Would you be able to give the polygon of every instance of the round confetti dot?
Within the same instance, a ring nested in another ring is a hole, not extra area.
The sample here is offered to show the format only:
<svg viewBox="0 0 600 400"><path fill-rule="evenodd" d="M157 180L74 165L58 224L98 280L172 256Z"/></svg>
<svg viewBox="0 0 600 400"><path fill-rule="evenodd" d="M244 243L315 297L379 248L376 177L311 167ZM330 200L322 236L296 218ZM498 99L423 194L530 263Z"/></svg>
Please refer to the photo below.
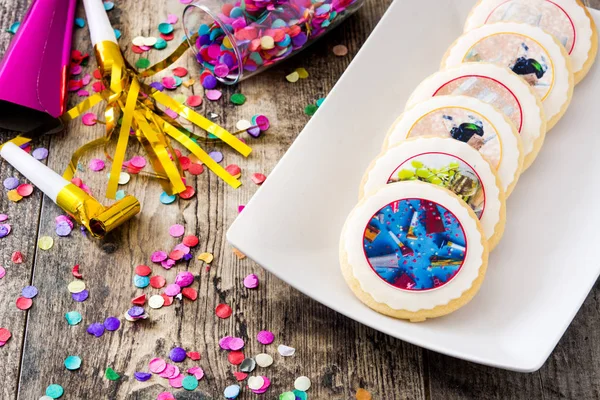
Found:
<svg viewBox="0 0 600 400"><path fill-rule="evenodd" d="M7 224L0 224L0 238L2 238L8 236L8 234L10 234L12 227L11 229L11 225Z"/></svg>
<svg viewBox="0 0 600 400"><path fill-rule="evenodd" d="M154 309L158 309L162 308L165 302L163 297L160 295L154 295L149 298L148 303L149 307L153 308Z"/></svg>
<svg viewBox="0 0 600 400"><path fill-rule="evenodd" d="M13 177L7 177L3 182L4 187L8 190L12 190L17 188L19 185L19 181L17 178Z"/></svg>
<svg viewBox="0 0 600 400"><path fill-rule="evenodd" d="M242 363L245 358L245 357L242 351L231 351L228 355L228 361L233 365L238 365Z"/></svg>
<svg viewBox="0 0 600 400"><path fill-rule="evenodd" d="M186 104L191 107L197 107L201 105L202 103L202 97L198 95L190 95L186 100Z"/></svg>
<svg viewBox="0 0 600 400"><path fill-rule="evenodd" d="M257 339L259 343L266 345L273 343L274 339L274 335L272 332L268 331L260 331L257 335Z"/></svg>
<svg viewBox="0 0 600 400"><path fill-rule="evenodd" d="M11 261L16 264L21 264L23 261L23 255L21 252L17 251L16 251L12 253L11 257Z"/></svg>
<svg viewBox="0 0 600 400"><path fill-rule="evenodd" d="M202 174L204 170L204 168L202 164L191 164L188 169L188 172L192 175L196 176Z"/></svg>
<svg viewBox="0 0 600 400"><path fill-rule="evenodd" d="M293 348L282 344L278 346L278 350L279 354L285 357L292 356L293 356L295 352L295 348Z"/></svg>
<svg viewBox="0 0 600 400"><path fill-rule="evenodd" d="M212 101L216 101L220 99L222 95L222 92L218 90L213 89L211 90L206 90L205 93L206 97L210 100Z"/></svg>
<svg viewBox="0 0 600 400"><path fill-rule="evenodd" d="M316 106L319 107L322 105L325 100L325 98L319 98L316 102Z"/></svg>
<svg viewBox="0 0 600 400"><path fill-rule="evenodd" d="M263 378L260 376L253 376L248 379L248 387L252 390L258 390L262 387L265 382Z"/></svg>
<svg viewBox="0 0 600 400"><path fill-rule="evenodd" d="M182 383L182 385L184 389L190 391L195 390L198 386L198 381L195 376L187 375L189 376L184 377Z"/></svg>
<svg viewBox="0 0 600 400"><path fill-rule="evenodd" d="M45 394L49 397L53 399L57 399L61 397L63 395L64 391L63 387L57 384L50 384L46 389Z"/></svg>
<svg viewBox="0 0 600 400"><path fill-rule="evenodd" d="M5 267L4 269L1 265L0 267L0 279L2 279L6 274L6 272Z"/></svg>
<svg viewBox="0 0 600 400"><path fill-rule="evenodd" d="M176 399L172 393L168 392L162 392L158 394L157 399L158 400L176 400Z"/></svg>
<svg viewBox="0 0 600 400"><path fill-rule="evenodd" d="M88 163L88 168L93 171L100 171L104 169L105 167L105 163L103 160L95 158L95 159L90 160L89 165Z"/></svg>
<svg viewBox="0 0 600 400"><path fill-rule="evenodd" d="M177 295L181 292L181 288L179 285L175 284L168 284L164 290L164 293L168 296L173 297Z"/></svg>
<svg viewBox="0 0 600 400"><path fill-rule="evenodd" d="M300 77L298 72L294 71L286 76L286 80L291 83L294 83L298 81Z"/></svg>
<svg viewBox="0 0 600 400"><path fill-rule="evenodd" d="M172 24L168 23L161 23L158 25L158 29L160 33L165 34L169 34L169 33L173 32L174 28Z"/></svg>
<svg viewBox="0 0 600 400"><path fill-rule="evenodd" d="M31 299L37 296L38 292L38 289L34 286L26 286L26 287L22 289L22 296L26 298Z"/></svg>
<svg viewBox="0 0 600 400"><path fill-rule="evenodd" d="M198 297L198 292L193 288L188 287L181 290L183 291L181 292L183 296L184 297L192 301L195 301Z"/></svg>
<svg viewBox="0 0 600 400"><path fill-rule="evenodd" d="M234 164L231 164L225 167L226 171L231 175L237 178L241 175L241 169L238 165Z"/></svg>
<svg viewBox="0 0 600 400"><path fill-rule="evenodd" d="M15 202L22 200L23 196L20 195L17 191L18 190L11 190L7 192L7 198L12 201Z"/></svg>
<svg viewBox="0 0 600 400"><path fill-rule="evenodd" d="M185 349L184 349L180 347L175 347L170 351L169 355L170 359L174 362L183 362L187 356Z"/></svg>
<svg viewBox="0 0 600 400"><path fill-rule="evenodd" d="M103 2L104 9L107 11L114 9L114 3L109 1L104 1L106 2Z"/></svg>
<svg viewBox="0 0 600 400"><path fill-rule="evenodd" d="M150 284L153 288L158 289L162 288L164 287L166 283L166 279L163 277L159 275L155 275L150 278Z"/></svg>
<svg viewBox="0 0 600 400"><path fill-rule="evenodd" d="M144 372L134 372L134 377L137 381L144 382L149 380L152 376L152 374Z"/></svg>
<svg viewBox="0 0 600 400"><path fill-rule="evenodd" d="M145 167L147 162L145 158L141 156L134 156L130 161L130 165L140 169Z"/></svg>
<svg viewBox="0 0 600 400"><path fill-rule="evenodd" d="M151 64L149 59L145 58L142 57L137 60L135 64L135 67L139 69L144 69L148 68ZM154 45L155 41L154 42L152 45Z"/></svg>
<svg viewBox="0 0 600 400"><path fill-rule="evenodd" d="M121 172L119 176L118 183L119 185L123 185L127 184L130 180L131 177L130 176L127 172Z"/></svg>
<svg viewBox="0 0 600 400"><path fill-rule="evenodd" d="M33 192L33 186L30 184L22 184L18 186L16 190L19 195L23 197L27 197L30 196Z"/></svg>
<svg viewBox="0 0 600 400"><path fill-rule="evenodd" d="M162 251L155 251L151 256L151 261L155 263L158 263L163 261L167 259L168 256L166 252Z"/></svg>
<svg viewBox="0 0 600 400"><path fill-rule="evenodd" d="M230 349L235 351L240 350L244 347L245 344L243 339L235 337L233 337L229 342L229 347Z"/></svg>
<svg viewBox="0 0 600 400"><path fill-rule="evenodd" d="M70 282L68 285L68 289L70 293L79 293L85 290L86 286L85 282L81 280L77 280Z"/></svg>
<svg viewBox="0 0 600 400"><path fill-rule="evenodd" d="M38 247L43 250L49 250L53 245L53 241L52 237L46 236L42 236L38 241Z"/></svg>
<svg viewBox="0 0 600 400"><path fill-rule="evenodd" d="M0 328L0 342L2 342L6 343L11 337L12 336L9 330L5 328Z"/></svg>
<svg viewBox="0 0 600 400"><path fill-rule="evenodd" d="M171 387L176 388L181 388L183 385L184 374L178 374L178 375L174 377L169 379L169 383Z"/></svg>
<svg viewBox="0 0 600 400"><path fill-rule="evenodd" d="M311 116L315 114L318 108L317 106L313 104L310 104L305 107L304 111L306 115Z"/></svg>
<svg viewBox="0 0 600 400"><path fill-rule="evenodd" d="M6 214L4 214L0 213L0 222L3 222L7 220L8 219L8 215Z"/></svg>
<svg viewBox="0 0 600 400"><path fill-rule="evenodd" d="M293 392L296 397L296 400L308 400L308 396L306 392L295 389Z"/></svg>
<svg viewBox="0 0 600 400"><path fill-rule="evenodd" d="M239 120L236 124L236 129L239 131L244 131L252 127L252 123L250 121L246 120Z"/></svg>
<svg viewBox="0 0 600 400"><path fill-rule="evenodd" d="M285 392L279 395L279 400L296 400L296 398L293 392Z"/></svg>
<svg viewBox="0 0 600 400"><path fill-rule="evenodd" d="M215 312L218 317L222 319L226 319L232 315L232 311L231 307L226 304L220 304L216 307Z"/></svg>
<svg viewBox="0 0 600 400"><path fill-rule="evenodd" d="M249 373L253 372L256 367L256 361L251 358L247 358L241 363L240 367L240 371L247 373Z"/></svg>
<svg viewBox="0 0 600 400"><path fill-rule="evenodd" d="M69 356L65 359L64 364L66 368L66 369L71 370L71 371L79 369L81 365L82 361L80 357L76 356Z"/></svg>
<svg viewBox="0 0 600 400"><path fill-rule="evenodd" d="M311 387L311 382L309 378L305 376L301 376L295 379L294 385L295 389L305 392Z"/></svg>
<svg viewBox="0 0 600 400"><path fill-rule="evenodd" d="M372 400L372 395L366 390L362 388L359 388L356 393L355 398L356 396L356 400Z"/></svg>
<svg viewBox="0 0 600 400"><path fill-rule="evenodd" d="M36 148L32 153L32 155L36 160L41 161L47 158L48 154L48 150L45 148Z"/></svg>
<svg viewBox="0 0 600 400"><path fill-rule="evenodd" d="M308 71L304 68L300 67L301 68L297 68L295 72L297 72L299 76L299 78L304 79L308 78L309 76L309 75Z"/></svg>
<svg viewBox="0 0 600 400"><path fill-rule="evenodd" d="M66 222L65 221L58 223L56 226L56 234L61 237L65 237L69 235L71 233L72 229L72 227Z"/></svg>
<svg viewBox="0 0 600 400"><path fill-rule="evenodd" d="M271 355L264 353L260 353L262 354L258 354L255 358L257 365L263 368L269 367L269 366L273 364L273 359Z"/></svg>
<svg viewBox="0 0 600 400"><path fill-rule="evenodd" d="M171 204L177 199L177 196L175 195L170 195L165 192L162 192L159 198L161 203L166 205Z"/></svg>
<svg viewBox="0 0 600 400"><path fill-rule="evenodd" d="M85 113L81 118L81 123L82 121L85 126L94 126L98 120L98 119L94 113Z"/></svg>
<svg viewBox="0 0 600 400"><path fill-rule="evenodd" d="M96 337L100 337L104 334L105 328L103 324L99 323L93 323L89 325L87 329L87 333L92 335Z"/></svg>
<svg viewBox="0 0 600 400"><path fill-rule="evenodd" d="M193 235L190 235L183 238L183 244L189 247L193 247L197 246L199 242L199 238L198 237Z"/></svg>
<svg viewBox="0 0 600 400"><path fill-rule="evenodd" d="M337 57L342 57L348 54L348 48L344 45L337 45L333 47L333 51L334 55L339 56Z"/></svg>
<svg viewBox="0 0 600 400"><path fill-rule="evenodd" d="M251 176L251 180L257 185L259 185L263 184L266 179L266 175L260 173L256 173Z"/></svg>
<svg viewBox="0 0 600 400"><path fill-rule="evenodd" d="M167 364L166 361L160 358L153 358L149 363L149 369L152 373L159 374L163 372L167 368Z"/></svg>
<svg viewBox="0 0 600 400"><path fill-rule="evenodd" d="M205 253L201 253L198 257L198 260L204 261L206 264L210 264L213 261L214 257L211 253L203 252Z"/></svg>
<svg viewBox="0 0 600 400"><path fill-rule="evenodd" d="M119 379L120 379L120 375L115 371L112 368L108 367L105 372L105 376L108 380L115 381Z"/></svg>
<svg viewBox="0 0 600 400"><path fill-rule="evenodd" d="M138 288L143 288L147 287L150 283L150 278L147 276L134 275L133 281L134 285Z"/></svg>
<svg viewBox="0 0 600 400"><path fill-rule="evenodd" d="M259 284L259 280L257 276L255 274L251 274L245 277L243 282L245 287L251 289L257 288Z"/></svg>
<svg viewBox="0 0 600 400"><path fill-rule="evenodd" d="M219 345L221 349L226 350L231 350L229 346L230 341L234 338L230 336L225 336L219 340Z"/></svg>
<svg viewBox="0 0 600 400"><path fill-rule="evenodd" d="M182 237L185 232L185 228L183 225L177 224L173 224L169 229L169 234L173 237Z"/></svg>
<svg viewBox="0 0 600 400"><path fill-rule="evenodd" d="M74 301L79 302L84 302L89 296L89 291L85 290L82 291L78 293L72 293L72 295L71 295Z"/></svg>
<svg viewBox="0 0 600 400"><path fill-rule="evenodd" d="M238 105L243 105L246 101L246 96L240 93L236 93L232 95L231 94L230 100L233 104Z"/></svg>
<svg viewBox="0 0 600 400"><path fill-rule="evenodd" d="M260 42L262 49L267 50L273 49L274 47L274 38L270 36L266 36L261 37Z"/></svg>
<svg viewBox="0 0 600 400"><path fill-rule="evenodd" d="M31 299L23 297L19 297L18 299L17 297L16 304L17 308L21 310L26 310L32 307L33 302Z"/></svg>
<svg viewBox="0 0 600 400"><path fill-rule="evenodd" d="M65 318L70 326L74 326L78 324L82 321L82 316L79 312L75 311L72 311L65 313Z"/></svg>
<svg viewBox="0 0 600 400"><path fill-rule="evenodd" d="M118 318L114 317L110 317L106 318L103 325L107 331L115 331L119 329L121 324L120 320Z"/></svg>
<svg viewBox="0 0 600 400"><path fill-rule="evenodd" d="M150 267L145 265L137 265L135 269L135 274L140 276L145 277L150 275L152 271Z"/></svg>
<svg viewBox="0 0 600 400"><path fill-rule="evenodd" d="M233 399L237 398L240 393L240 386L238 385L231 385L227 387L226 387L224 391L224 395L226 399Z"/></svg>

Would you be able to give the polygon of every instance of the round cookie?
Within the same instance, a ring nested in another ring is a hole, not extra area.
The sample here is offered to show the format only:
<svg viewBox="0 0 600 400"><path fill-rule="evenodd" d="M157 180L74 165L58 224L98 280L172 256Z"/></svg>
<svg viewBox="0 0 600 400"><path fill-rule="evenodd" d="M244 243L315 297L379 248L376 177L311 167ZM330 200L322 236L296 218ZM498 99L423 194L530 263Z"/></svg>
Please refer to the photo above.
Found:
<svg viewBox="0 0 600 400"><path fill-rule="evenodd" d="M387 184L402 181L422 181L449 189L469 205L479 219L489 244L490 252L497 245L503 234L506 220L505 195L500 181L490 163L476 150L466 143L447 138L429 137L409 139L389 148L373 161L363 178L360 190L360 198Z"/></svg>
<svg viewBox="0 0 600 400"><path fill-rule="evenodd" d="M463 95L476 98L493 106L500 111L514 124L522 139L524 160L523 165L523 171L532 164L540 150L544 141L546 132L546 120L541 100L527 83L507 68L488 63L465 63L456 67L437 72L422 82L413 93L407 102L407 108L411 107L434 96L449 95Z"/></svg>
<svg viewBox="0 0 600 400"><path fill-rule="evenodd" d="M462 96L437 96L417 104L403 113L395 122L390 129L384 142L384 148L388 147L409 138L428 136L451 138L467 143L478 150L497 172L507 197L511 194L522 171L523 155L521 140L514 126L505 116L490 105L472 97Z"/></svg>
<svg viewBox="0 0 600 400"><path fill-rule="evenodd" d="M547 130L551 129L560 119L567 109L572 97L574 84L574 77L570 57L563 46L552 36L540 28L526 24L506 22L500 22L479 27L464 34L449 48L442 62L442 67L451 67L466 62L490 62L507 67L527 81L540 97L544 106L547 120Z"/></svg>
<svg viewBox="0 0 600 400"><path fill-rule="evenodd" d="M576 85L586 76L594 62L598 49L598 36L595 22L584 5L578 0L480 0L472 10L465 24L465 31L469 31L483 25L499 22L518 22L538 26L555 37L565 48L571 59Z"/></svg>
<svg viewBox="0 0 600 400"><path fill-rule="evenodd" d="M467 304L477 292L485 276L488 258L488 245L480 223L473 211L455 194L441 187L416 181L389 184L363 198L349 215L342 231L340 241L340 262L342 273L349 287L362 302L378 312L397 318L406 319L415 322L448 314ZM419 214L413 221L413 213Z"/></svg>

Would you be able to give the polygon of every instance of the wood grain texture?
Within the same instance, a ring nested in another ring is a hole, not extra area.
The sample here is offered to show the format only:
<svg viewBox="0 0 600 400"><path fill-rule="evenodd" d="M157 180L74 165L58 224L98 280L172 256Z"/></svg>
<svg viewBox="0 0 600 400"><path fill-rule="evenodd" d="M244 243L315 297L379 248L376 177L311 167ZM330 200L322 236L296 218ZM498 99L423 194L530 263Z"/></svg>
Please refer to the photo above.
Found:
<svg viewBox="0 0 600 400"><path fill-rule="evenodd" d="M301 110L330 91L388 6L390 0L371 0L355 15L302 54L263 74L224 91L223 99L215 103L204 100L200 113L217 112L221 126L233 127L238 120L262 112L270 118L272 128L258 140L251 140L253 155L246 160L216 142L207 147L225 152L224 164L235 163L243 167L243 187L233 191L208 172L187 180L199 192L195 198L165 206L157 200L161 190L157 182L138 176L122 189L138 197L143 206L142 215L101 241L94 241L74 231L71 238L56 238L53 219L62 212L38 193L18 204L9 203L1 192L0 211L11 214L14 232L0 243L0 263L8 267L7 277L0 281L0 326L9 327L15 336L0 352L0 363L4 368L0 399L38 399L50 383L60 383L65 389L65 399L155 399L158 393L169 388L167 381L156 377L144 384L133 379L133 372L146 369L151 357L166 357L174 345L201 352L202 358L197 364L204 368L206 375L195 392L176 391L178 400L222 398L222 388L235 382L226 355L218 346L218 339L229 334L246 339L245 355L251 356L266 351L275 357L275 365L263 371L274 382L266 398L273 398L282 391L292 389L295 376L306 375L313 380L310 399L350 400L359 386L368 389L376 398L411 399L599 398L600 394L600 359L597 286L545 366L535 374L518 374L485 367L433 353L389 337L346 318L311 300L247 259L237 260L223 235L237 214L237 205L246 203L257 188L248 178L255 172L269 173L308 120ZM200 236L199 250L216 254L210 271L198 259L166 271L154 265L153 270L172 281L178 271L188 269L197 275L198 301L175 302L171 307L150 311L151 319L133 324L123 321L123 328L95 339L85 333L86 326L110 316L123 316L133 297L141 293L155 294L157 289L136 289L132 283L134 265L144 263L150 265L149 255L157 249L170 250L178 241L167 234L168 227L176 222L186 225L186 231ZM109 14L114 25L122 31L121 47L132 64L140 57L126 48L132 37L157 35L156 26L165 19L168 12L178 14L183 7L175 0L160 2L145 0L122 2ZM67 132L34 144L50 148L49 166L60 171L75 148L102 134L102 126L86 127L74 120ZM74 303L65 287L73 279L69 270L78 262L91 296L85 303ZM2 28L23 17L26 1L0 0L0 20ZM41 290L32 309L27 313L17 310L13 302L30 280ZM99 198L103 198L106 175L85 170L79 174ZM275 344L263 347L254 340L258 330L271 329L277 334ZM291 86L284 77L298 67L305 67L312 76ZM92 53L86 29L75 31L74 48ZM69 354L82 356L83 367L77 372L67 372L62 363ZM231 304L235 314L227 320L216 319L213 308L220 303ZM79 326L69 328L64 318L65 311L79 310L85 319ZM55 246L49 251L35 250L38 235L55 236ZM258 290L247 290L241 281L248 273L256 273L262 281ZM296 356L282 359L275 350L279 342L297 348ZM15 268L9 261L13 248L25 252L27 262ZM234 92L244 93L249 101L239 108L228 104L228 98ZM334 57L330 49L337 44L347 44L351 55L341 58ZM104 369L110 366L123 376L117 383L104 379ZM199 72L191 56L179 61L195 75ZM0 160L0 178L15 174L12 169ZM157 61L169 51L146 53L152 61ZM197 82L192 88L180 90L186 94L203 92ZM8 44L8 34L1 33L0 51ZM243 393L239 399L256 399L255 394ZM101 154L100 150L85 157L84 163ZM600 0L593 0L589 4L600 8Z"/></svg>

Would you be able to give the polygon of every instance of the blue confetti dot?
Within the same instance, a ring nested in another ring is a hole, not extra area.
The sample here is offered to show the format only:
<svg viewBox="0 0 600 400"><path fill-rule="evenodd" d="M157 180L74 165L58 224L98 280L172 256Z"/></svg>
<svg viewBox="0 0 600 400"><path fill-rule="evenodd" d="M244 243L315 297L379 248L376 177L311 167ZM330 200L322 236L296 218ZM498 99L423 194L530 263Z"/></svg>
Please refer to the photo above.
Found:
<svg viewBox="0 0 600 400"><path fill-rule="evenodd" d="M16 34L17 31L20 25L20 22L15 22L7 29L7 33L8 32L12 34Z"/></svg>
<svg viewBox="0 0 600 400"><path fill-rule="evenodd" d="M126 192L123 190L118 190L115 195L115 199L117 200L121 200L126 196Z"/></svg>
<svg viewBox="0 0 600 400"><path fill-rule="evenodd" d="M75 18L74 23L76 27L81 28L85 27L86 23L84 19L82 18Z"/></svg>
<svg viewBox="0 0 600 400"><path fill-rule="evenodd" d="M121 31L117 29L114 29L114 31L116 39L120 39L122 35Z"/></svg>
<svg viewBox="0 0 600 400"><path fill-rule="evenodd" d="M161 23L158 25L158 29L160 33L165 34L170 34L174 29L173 25L172 25L168 23Z"/></svg>
<svg viewBox="0 0 600 400"><path fill-rule="evenodd" d="M169 195L165 192L162 192L160 196L160 202L163 204L171 204L176 200L177 196L173 195Z"/></svg>
<svg viewBox="0 0 600 400"><path fill-rule="evenodd" d="M109 1L103 3L105 10L108 11L112 10L114 7L114 3Z"/></svg>
<svg viewBox="0 0 600 400"><path fill-rule="evenodd" d="M65 317L69 325L72 326L79 324L82 320L82 316L79 312L75 311L70 311L65 314Z"/></svg>
<svg viewBox="0 0 600 400"><path fill-rule="evenodd" d="M147 287L150 283L150 278L147 276L134 275L133 281L135 286L139 288L143 288Z"/></svg>
<svg viewBox="0 0 600 400"><path fill-rule="evenodd" d="M81 364L82 361L80 357L76 356L69 356L65 359L64 364L67 369L72 371L80 368Z"/></svg>
<svg viewBox="0 0 600 400"><path fill-rule="evenodd" d="M227 387L226 387L224 391L224 396L228 399L233 399L237 398L240 392L240 386L236 385L231 385Z"/></svg>

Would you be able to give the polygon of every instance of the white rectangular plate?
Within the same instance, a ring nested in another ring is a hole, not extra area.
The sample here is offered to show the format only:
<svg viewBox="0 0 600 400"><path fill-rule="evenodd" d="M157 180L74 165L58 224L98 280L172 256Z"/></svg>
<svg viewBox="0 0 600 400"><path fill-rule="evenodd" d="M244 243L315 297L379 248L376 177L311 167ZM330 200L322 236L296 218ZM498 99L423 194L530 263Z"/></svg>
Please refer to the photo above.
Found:
<svg viewBox="0 0 600 400"><path fill-rule="evenodd" d="M536 163L523 175L509 201L506 232L503 240L491 256L486 279L478 295L464 308L446 317L415 324L393 319L376 313L358 301L347 287L339 269L338 242L344 220L357 201L357 192L364 170L379 152L387 129L401 112L408 97L419 82L437 69L447 47L460 35L464 21L475 0L436 0L395 0L387 12L321 107L229 230L227 237L232 244L265 268L300 291L342 314L389 335L438 352L479 363L517 371L534 371L541 367L572 320L600 273L600 263L597 256L600 216L596 209L600 191L596 176L600 139L597 109L600 90L600 62L596 64L586 80L576 88L573 102L565 117L549 135ZM594 11L593 15L600 23L600 13Z"/></svg>

